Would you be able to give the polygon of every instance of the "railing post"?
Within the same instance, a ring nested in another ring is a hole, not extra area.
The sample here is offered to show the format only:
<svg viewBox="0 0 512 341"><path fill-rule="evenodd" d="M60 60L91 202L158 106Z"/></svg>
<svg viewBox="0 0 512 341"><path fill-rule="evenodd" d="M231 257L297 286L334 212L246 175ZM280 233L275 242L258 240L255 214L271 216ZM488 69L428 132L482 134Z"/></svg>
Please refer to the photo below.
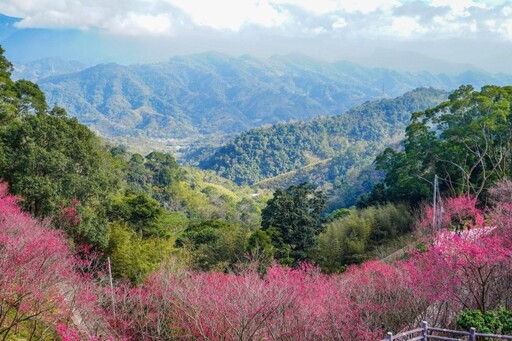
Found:
<svg viewBox="0 0 512 341"><path fill-rule="evenodd" d="M470 331L470 334L468 340L469 341L476 341L476 329L473 327L471 327L469 333Z"/></svg>
<svg viewBox="0 0 512 341"><path fill-rule="evenodd" d="M393 336L392 332L388 332L387 335L386 341L387 339L387 341L391 341L393 340Z"/></svg>
<svg viewBox="0 0 512 341"><path fill-rule="evenodd" d="M422 341L427 341L428 339L428 323L426 321L422 321Z"/></svg>

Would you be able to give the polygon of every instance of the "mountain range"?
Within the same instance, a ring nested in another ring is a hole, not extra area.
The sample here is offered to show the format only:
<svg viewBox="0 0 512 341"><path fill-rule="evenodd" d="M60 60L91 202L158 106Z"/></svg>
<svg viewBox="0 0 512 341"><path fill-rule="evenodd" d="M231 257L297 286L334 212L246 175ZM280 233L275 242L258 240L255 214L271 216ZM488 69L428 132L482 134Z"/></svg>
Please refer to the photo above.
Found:
<svg viewBox="0 0 512 341"><path fill-rule="evenodd" d="M65 108L73 116L105 136L135 136L184 139L193 136L199 137L237 133L268 124L342 114L351 108L370 100L394 97L419 87L432 87L445 90L455 89L461 84L470 84L478 87L488 84L511 84L512 75L492 74L477 70L469 71L454 75L419 72L396 71L388 69L363 67L349 62L323 62L297 54L260 59L246 55L237 57L214 53L173 57L166 62L147 64L122 65L111 63L85 68L84 64L67 62L57 63L52 59L17 65L18 77L36 78L49 101Z"/></svg>

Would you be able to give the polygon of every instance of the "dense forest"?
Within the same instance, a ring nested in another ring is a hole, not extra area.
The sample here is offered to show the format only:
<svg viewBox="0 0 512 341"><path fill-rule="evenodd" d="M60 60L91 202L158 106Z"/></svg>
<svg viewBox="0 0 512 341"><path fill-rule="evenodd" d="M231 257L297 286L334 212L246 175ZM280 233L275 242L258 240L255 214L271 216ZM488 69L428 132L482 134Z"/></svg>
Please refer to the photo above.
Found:
<svg viewBox="0 0 512 341"><path fill-rule="evenodd" d="M344 114L331 117L325 117L303 122L284 123L264 128L253 129L241 134L209 156L204 157L199 164L200 168L213 170L218 174L241 184L257 185L261 188L282 188L308 181L321 189L327 194L334 208L353 206L359 195L370 190L373 184L380 179L380 173L373 171L372 163L376 156L387 146L398 143L403 137L403 133L410 119L410 114L437 105L447 98L447 93L430 88L414 90L394 99L386 99L366 103L351 110Z"/></svg>
<svg viewBox="0 0 512 341"><path fill-rule="evenodd" d="M337 150L348 147L352 135L364 139L377 155L375 165L385 176L355 207L328 211L326 193L309 183L293 184L274 191L242 187L215 174L179 165L171 154L154 152L144 155L128 152L124 146L108 144L60 107L50 107L38 85L25 80L12 81L12 65L0 52L0 179L0 316L0 337L5 339L50 340L161 340L170 339L245 340L264 339L287 340L377 340L388 331L399 332L427 319L432 326L460 328L471 326L494 333L512 333L511 286L512 267L511 140L512 87L486 86L479 91L462 85L443 102L444 93L430 89L416 90L394 101L386 100L366 105L343 116L257 130L258 138L247 144L282 143L285 153L293 153L286 141L296 132L299 146L319 158L336 160ZM411 108L414 112L403 142L383 151L386 142L395 142ZM430 205L434 175L438 176L440 192L436 206ZM378 121L375 126L364 125L364 116ZM345 158L372 157L362 152ZM254 130L235 142L253 136ZM288 167L285 161L275 167Z"/></svg>

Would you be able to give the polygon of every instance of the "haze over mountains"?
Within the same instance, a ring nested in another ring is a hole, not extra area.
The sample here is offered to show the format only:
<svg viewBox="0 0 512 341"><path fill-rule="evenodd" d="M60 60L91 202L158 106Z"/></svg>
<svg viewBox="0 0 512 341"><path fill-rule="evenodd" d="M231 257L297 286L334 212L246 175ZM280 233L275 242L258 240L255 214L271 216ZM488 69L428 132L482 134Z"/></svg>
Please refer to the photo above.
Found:
<svg viewBox="0 0 512 341"><path fill-rule="evenodd" d="M69 28L26 28L19 25L22 19L0 15L0 42L15 65L14 77L38 81L50 102L64 107L69 113L104 136L130 136L185 139L236 133L268 124L340 114L366 101L397 96L419 87L431 87L450 91L464 84L470 84L478 88L487 84L506 85L512 81L512 76L504 73L493 74L471 65L426 56L418 52L409 52L394 48L378 49L357 59L357 63L344 61L329 62L296 53L263 57L248 55L235 56L211 52L174 56L164 62L122 65L121 63L148 60L139 54L146 54L158 59L165 55L156 50L156 37L140 38L105 34L93 28L84 30ZM176 51L193 51L172 43ZM118 63L96 64L100 61L114 61ZM195 39L194 46L201 46Z"/></svg>
<svg viewBox="0 0 512 341"><path fill-rule="evenodd" d="M260 59L245 55L237 58L214 52L194 55L173 57L167 62L124 66L112 63L98 65L88 68L78 62L59 62L49 59L17 66L15 76L36 79L50 102L64 107L73 116L105 136L138 136L176 138L204 135L238 133L251 128L283 121L311 119L315 117L341 114L365 101L398 96L417 87L432 87L445 90L455 89L461 84L471 84L478 88L486 84L510 84L512 76L471 70L454 75L399 71L389 69L363 67L347 62L323 62L298 54Z"/></svg>

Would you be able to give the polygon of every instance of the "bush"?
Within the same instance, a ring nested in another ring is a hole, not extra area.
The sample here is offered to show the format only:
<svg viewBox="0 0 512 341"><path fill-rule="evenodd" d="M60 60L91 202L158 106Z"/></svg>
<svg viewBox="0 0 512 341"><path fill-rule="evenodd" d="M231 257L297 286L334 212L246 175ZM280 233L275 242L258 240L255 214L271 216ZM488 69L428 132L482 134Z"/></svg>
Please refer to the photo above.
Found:
<svg viewBox="0 0 512 341"><path fill-rule="evenodd" d="M356 211L339 219L327 224L324 232L319 235L318 242L318 248L316 260L325 272L338 272L343 270L345 264L359 263L365 259L370 251L376 247L390 241L398 236L410 231L412 224L412 217L408 210L405 206L399 205L388 204L384 206L372 207L365 209Z"/></svg>
<svg viewBox="0 0 512 341"><path fill-rule="evenodd" d="M500 309L497 311L491 311L483 312L479 310L467 310L462 312L457 319L457 325L463 329L468 330L473 326L479 333L490 333L510 335L512 331L512 312L504 309Z"/></svg>

